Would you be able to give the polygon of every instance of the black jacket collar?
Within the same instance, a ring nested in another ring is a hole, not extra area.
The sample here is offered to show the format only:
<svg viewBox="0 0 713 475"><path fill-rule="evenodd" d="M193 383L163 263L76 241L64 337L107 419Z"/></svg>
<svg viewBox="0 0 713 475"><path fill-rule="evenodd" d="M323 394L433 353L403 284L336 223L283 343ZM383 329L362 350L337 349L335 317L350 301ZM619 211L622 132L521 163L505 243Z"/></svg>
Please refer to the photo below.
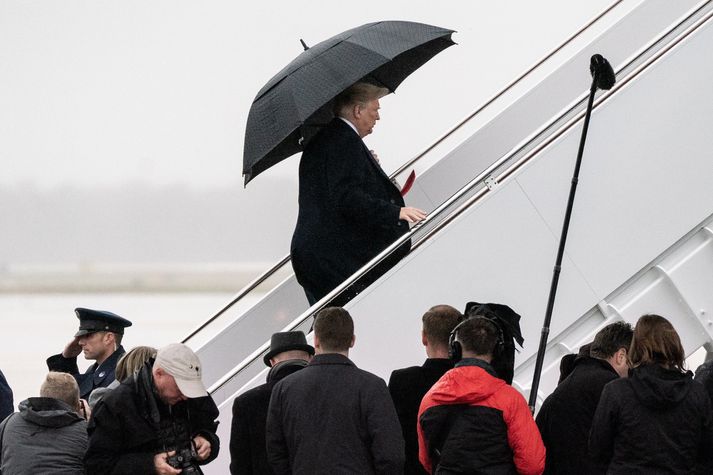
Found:
<svg viewBox="0 0 713 475"><path fill-rule="evenodd" d="M314 356L308 366L331 365L339 365L356 366L348 357L338 353L326 353L324 354L319 354Z"/></svg>
<svg viewBox="0 0 713 475"><path fill-rule="evenodd" d="M464 358L454 365L455 367L474 366L479 367L483 369L491 375L495 377L499 377L498 376L492 366L486 361L475 358Z"/></svg>

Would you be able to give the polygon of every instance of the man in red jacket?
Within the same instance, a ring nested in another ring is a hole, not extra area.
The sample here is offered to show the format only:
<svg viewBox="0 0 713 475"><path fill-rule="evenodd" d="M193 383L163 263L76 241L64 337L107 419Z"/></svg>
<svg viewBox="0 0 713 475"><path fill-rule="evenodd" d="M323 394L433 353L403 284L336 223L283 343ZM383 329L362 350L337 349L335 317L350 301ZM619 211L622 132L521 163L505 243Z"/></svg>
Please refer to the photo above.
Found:
<svg viewBox="0 0 713 475"><path fill-rule="evenodd" d="M502 332L492 320L481 316L474 316L458 325L451 334L451 350L457 362L455 368L447 372L425 395L420 406L418 427L419 459L428 473L441 473L542 474L545 466L545 449L537 427L523 396L497 376L489 363L503 345Z"/></svg>

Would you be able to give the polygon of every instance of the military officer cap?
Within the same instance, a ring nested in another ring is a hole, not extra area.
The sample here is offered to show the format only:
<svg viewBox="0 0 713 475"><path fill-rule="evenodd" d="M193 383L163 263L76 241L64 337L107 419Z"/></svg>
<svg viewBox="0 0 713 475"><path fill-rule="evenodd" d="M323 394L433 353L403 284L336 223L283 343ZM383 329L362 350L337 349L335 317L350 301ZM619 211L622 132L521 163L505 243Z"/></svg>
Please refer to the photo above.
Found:
<svg viewBox="0 0 713 475"><path fill-rule="evenodd" d="M111 312L81 308L76 308L75 312L80 322L79 331L74 335L77 337L101 331L106 331L120 334L124 334L124 328L132 325L132 322Z"/></svg>

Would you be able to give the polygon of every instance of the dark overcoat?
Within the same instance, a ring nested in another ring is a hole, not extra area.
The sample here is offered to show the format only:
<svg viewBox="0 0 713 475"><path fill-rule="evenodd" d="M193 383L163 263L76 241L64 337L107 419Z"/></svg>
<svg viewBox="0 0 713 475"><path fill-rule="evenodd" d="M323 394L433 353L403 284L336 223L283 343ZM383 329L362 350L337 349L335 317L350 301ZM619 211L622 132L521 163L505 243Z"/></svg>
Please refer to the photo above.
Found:
<svg viewBox="0 0 713 475"><path fill-rule="evenodd" d="M427 473L423 468L418 459L418 439L417 434L418 412L423 397L442 376L454 366L452 360L444 359L428 358L421 367L420 365L393 371L389 380L388 387L398 416L405 442L405 454L406 458L404 471L406 475L423 475Z"/></svg>
<svg viewBox="0 0 713 475"><path fill-rule="evenodd" d="M307 367L283 379L273 388L268 415L267 430L268 462L276 475L361 475L380 474L397 475L403 473L404 455L404 444L397 416L386 385L382 379L358 368L347 357L340 354L321 354L315 356Z"/></svg>
<svg viewBox="0 0 713 475"><path fill-rule="evenodd" d="M248 391L237 397L234 401L232 409L233 414L231 427L230 450L231 458L230 469L231 475L269 475L273 473L269 467L266 448L266 428L267 416L271 392L275 384L285 377L303 368L301 365L284 365L290 361L285 361L281 366L273 368L268 375L267 382Z"/></svg>
<svg viewBox="0 0 713 475"><path fill-rule="evenodd" d="M210 456L198 465L207 464L217 457L219 450L219 440L216 434L218 410L213 399L209 396L187 400L170 407L158 399L151 375L151 363L147 363L140 371L106 394L96 405L88 425L89 445L85 458L86 475L154 474L154 455L186 445L195 435L201 435L212 444Z"/></svg>
<svg viewBox="0 0 713 475"><path fill-rule="evenodd" d="M119 360L125 353L123 346L118 346L120 347L100 365L96 363L92 364L83 374L79 372L77 364L77 358L64 358L61 353L50 357L46 360L49 371L65 372L73 375L77 381L80 391L80 397L86 400L91 392L96 388L109 386L115 379L115 368Z"/></svg>
<svg viewBox="0 0 713 475"><path fill-rule="evenodd" d="M4 375L0 369L0 421L4 420L9 414L13 413L14 409L13 398L13 394L12 390L6 380Z"/></svg>
<svg viewBox="0 0 713 475"><path fill-rule="evenodd" d="M389 245L409 230L408 222L399 219L400 208L405 205L399 190L376 162L355 130L341 119L335 118L309 143L302 156L299 169L299 213L291 244L292 264L298 281L316 301L340 284ZM410 249L407 244L380 270L379 275L395 264Z"/></svg>
<svg viewBox="0 0 713 475"><path fill-rule="evenodd" d="M556 388L552 394L546 398L536 418L547 452L545 473L549 475L562 474L592 475L606 473L606 467L598 466L589 458L588 447L588 439L593 417L603 389L606 384L618 378L618 374L607 361L587 356L580 356L575 359L572 371Z"/></svg>

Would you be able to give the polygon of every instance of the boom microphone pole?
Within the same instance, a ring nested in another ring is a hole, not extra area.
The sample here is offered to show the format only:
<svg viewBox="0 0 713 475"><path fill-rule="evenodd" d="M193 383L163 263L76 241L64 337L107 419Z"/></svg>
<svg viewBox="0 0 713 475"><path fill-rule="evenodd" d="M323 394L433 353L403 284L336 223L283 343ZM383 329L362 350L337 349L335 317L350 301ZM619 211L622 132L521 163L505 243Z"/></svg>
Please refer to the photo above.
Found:
<svg viewBox="0 0 713 475"><path fill-rule="evenodd" d="M614 72L608 61L599 54L591 56L590 69L593 79L590 91L576 163L573 177L571 181L571 186L554 269L544 323L541 333L541 337L537 354L533 380L530 392L529 403L530 410L534 414L542 369L549 334L549 330L561 268L562 261L579 175L580 168L595 94L597 89L608 90L612 88L616 81Z"/></svg>

